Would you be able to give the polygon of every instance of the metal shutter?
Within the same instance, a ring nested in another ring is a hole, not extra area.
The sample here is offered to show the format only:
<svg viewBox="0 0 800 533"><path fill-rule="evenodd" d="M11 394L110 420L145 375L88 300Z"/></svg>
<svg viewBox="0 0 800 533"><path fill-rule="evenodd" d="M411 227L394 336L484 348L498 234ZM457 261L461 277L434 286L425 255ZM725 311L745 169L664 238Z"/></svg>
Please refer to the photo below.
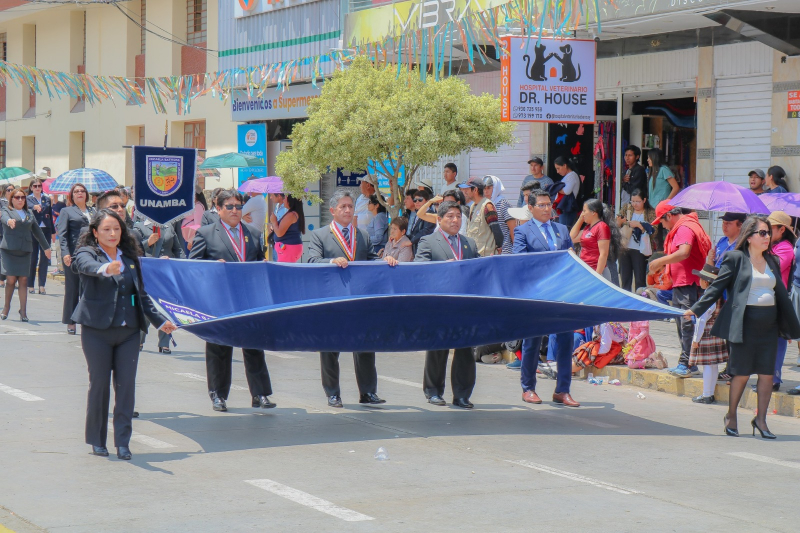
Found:
<svg viewBox="0 0 800 533"><path fill-rule="evenodd" d="M523 178L529 174L529 167L527 163L530 156L530 126L526 123L518 123L514 135L517 139L515 143L503 146L495 153L489 153L479 149L473 150L470 154L469 168L470 176L476 176L493 175L501 179L506 190L505 197L515 206L511 201L517 198ZM467 177L460 176L463 180Z"/></svg>
<svg viewBox="0 0 800 533"><path fill-rule="evenodd" d="M717 80L716 95L716 113L714 165L716 181L722 180L748 187L748 172L756 167L766 171L770 165L771 143L772 88L772 75L722 79Z"/></svg>

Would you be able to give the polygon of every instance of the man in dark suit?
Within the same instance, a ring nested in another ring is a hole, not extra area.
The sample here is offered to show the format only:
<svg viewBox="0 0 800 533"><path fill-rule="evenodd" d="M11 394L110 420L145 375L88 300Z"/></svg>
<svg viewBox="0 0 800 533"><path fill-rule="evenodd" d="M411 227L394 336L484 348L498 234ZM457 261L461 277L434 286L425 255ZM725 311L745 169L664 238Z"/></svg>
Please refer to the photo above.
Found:
<svg viewBox="0 0 800 533"><path fill-rule="evenodd" d="M449 201L441 203L437 211L439 228L431 234L420 239L414 262L437 261L456 261L480 257L475 242L471 238L458 234L461 227L462 211L457 203ZM451 386L453 394L453 406L469 409L474 406L469 400L476 382L476 364L471 347L455 348L451 369ZM443 398L446 376L446 368L449 350L427 350L423 380L423 390L430 404L441 406L447 405Z"/></svg>
<svg viewBox="0 0 800 533"><path fill-rule="evenodd" d="M424 237L433 233L435 229L435 224L423 220L417 216L407 230L407 234L412 243L414 252L416 252L419 241ZM417 190L413 196L414 204L417 210L430 199L431 195L425 190ZM429 208L431 213L433 208Z"/></svg>
<svg viewBox="0 0 800 533"><path fill-rule="evenodd" d="M225 262L243 262L262 261L264 257L260 231L241 223L243 203L241 195L236 190L224 190L217 196L216 203L220 220L199 228L193 241L189 259L214 260ZM231 385L231 376L233 347L206 342L207 381L214 411L227 411L226 403ZM246 375L252 399L252 407L271 408L276 406L267 397L272 394L270 378L263 350L242 348Z"/></svg>
<svg viewBox="0 0 800 533"><path fill-rule="evenodd" d="M535 190L530 193L528 208L532 215L532 219L514 229L514 240L513 253L540 253L559 250L568 250L573 246L566 225L551 221L552 211L552 201L548 192L541 190ZM571 407L580 406L570 395L570 388L572 372L572 331L554 334L553 344L557 365L556 388L552 398L555 403ZM522 340L521 382L523 391L523 401L539 405L542 401L535 391L536 381L536 372L539 361L539 349L542 340L541 336Z"/></svg>
<svg viewBox="0 0 800 533"><path fill-rule="evenodd" d="M329 226L318 229L311 233L308 248L308 263L331 263L345 269L351 261L368 261L377 260L378 256L372 251L372 246L368 233L355 227L352 223L355 210L355 195L347 189L336 189L330 200L330 210L334 220ZM374 352L354 352L353 355L357 382L360 394L359 403L380 404L386 401L377 396L377 374ZM320 352L322 386L328 398L328 406L343 408L339 383L339 352ZM385 262L394 267L398 261L392 257L385 257Z"/></svg>

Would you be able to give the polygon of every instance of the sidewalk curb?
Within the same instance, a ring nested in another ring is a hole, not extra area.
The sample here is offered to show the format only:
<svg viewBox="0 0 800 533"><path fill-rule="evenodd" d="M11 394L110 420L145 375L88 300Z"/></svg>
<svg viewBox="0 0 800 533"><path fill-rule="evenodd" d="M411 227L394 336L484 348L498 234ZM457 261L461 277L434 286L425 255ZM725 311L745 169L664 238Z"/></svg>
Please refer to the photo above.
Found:
<svg viewBox="0 0 800 533"><path fill-rule="evenodd" d="M703 383L701 378L681 378L672 375L663 370L641 369L631 369L626 366L607 366L601 369L590 367L580 372L577 377L584 379L591 372L595 376L606 376L610 379L617 379L623 384L685 397L690 398L702 394ZM800 395L794 396L779 391L772 394L768 414L775 414L800 418ZM740 404L741 408L756 410L758 397L747 385ZM724 405L728 403L730 387L723 382L718 382L714 393L717 404Z"/></svg>

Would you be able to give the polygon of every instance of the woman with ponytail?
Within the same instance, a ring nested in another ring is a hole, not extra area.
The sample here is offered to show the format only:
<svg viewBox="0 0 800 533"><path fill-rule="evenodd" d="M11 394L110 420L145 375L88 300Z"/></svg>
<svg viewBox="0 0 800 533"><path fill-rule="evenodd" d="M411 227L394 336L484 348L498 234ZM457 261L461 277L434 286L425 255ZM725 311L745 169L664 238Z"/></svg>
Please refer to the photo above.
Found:
<svg viewBox="0 0 800 533"><path fill-rule="evenodd" d="M597 199L591 199L584 203L583 210L571 230L570 235L573 242L580 240L581 246L581 258L589 267L614 284L618 286L618 281L613 280L609 267L612 260L620 255L621 245L621 238L619 230L613 219L613 214L610 209L606 209L603 203Z"/></svg>

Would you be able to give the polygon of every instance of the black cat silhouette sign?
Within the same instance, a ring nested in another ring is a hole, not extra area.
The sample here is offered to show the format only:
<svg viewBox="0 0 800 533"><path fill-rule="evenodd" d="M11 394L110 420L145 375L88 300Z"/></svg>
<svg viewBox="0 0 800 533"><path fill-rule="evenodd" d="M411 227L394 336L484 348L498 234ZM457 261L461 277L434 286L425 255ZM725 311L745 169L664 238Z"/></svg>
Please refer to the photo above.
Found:
<svg viewBox="0 0 800 533"><path fill-rule="evenodd" d="M595 92L596 42L589 40L563 40L542 38L506 37L504 41L509 52L501 58L501 120L506 121L568 123L593 123L595 119Z"/></svg>

